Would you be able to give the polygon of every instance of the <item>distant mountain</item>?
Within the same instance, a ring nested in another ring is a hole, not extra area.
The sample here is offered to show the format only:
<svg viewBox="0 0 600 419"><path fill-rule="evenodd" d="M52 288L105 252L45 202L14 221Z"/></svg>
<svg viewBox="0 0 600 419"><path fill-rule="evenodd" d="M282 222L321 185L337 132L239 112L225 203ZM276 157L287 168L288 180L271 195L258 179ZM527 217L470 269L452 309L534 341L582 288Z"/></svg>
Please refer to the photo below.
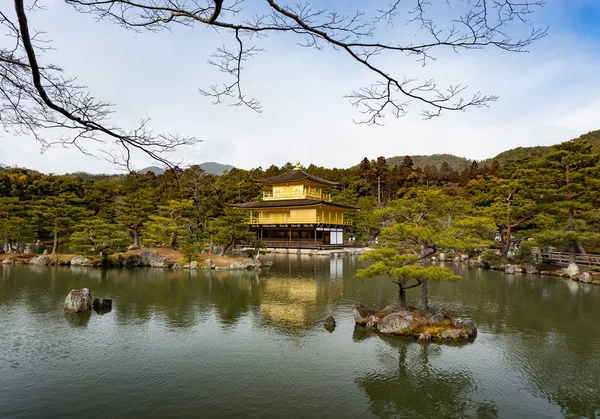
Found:
<svg viewBox="0 0 600 419"><path fill-rule="evenodd" d="M212 162L205 162L197 165L202 168L206 173L215 175L220 176L226 171L231 170L234 166ZM155 166L151 166L144 168L137 171L139 173L144 173L151 172L157 175L163 174L165 171L165 169Z"/></svg>
<svg viewBox="0 0 600 419"><path fill-rule="evenodd" d="M441 165L444 161L448 163L450 167L458 171L461 171L472 163L472 161L466 158L448 154L435 154L433 155L418 155L410 156L414 165L422 168L427 165L431 166L435 166L439 169ZM387 163L391 166L396 166L401 164L406 156L397 156L386 159Z"/></svg>
<svg viewBox="0 0 600 419"><path fill-rule="evenodd" d="M205 162L198 165L203 169L203 170L209 174L213 174L218 176L222 175L225 171L228 171L234 168L234 166L212 162Z"/></svg>
<svg viewBox="0 0 600 419"><path fill-rule="evenodd" d="M531 147L519 147L505 151L492 158L478 161L478 166L489 165L496 160L502 165L511 160L520 160L532 158L536 159L544 156L552 151L554 146L535 146ZM422 168L427 165L435 166L439 169L444 160L454 169L460 172L472 163L472 160L450 154L435 154L429 156L421 155L410 156L414 165ZM589 143L595 152L600 152L600 130L596 130L580 136L578 139L582 139ZM390 166L400 165L406 156L396 156L386 159Z"/></svg>
<svg viewBox="0 0 600 419"><path fill-rule="evenodd" d="M150 166L136 171L139 173L144 174L148 172L151 172L155 174L156 175L160 175L164 173L165 171L165 169L155 166Z"/></svg>

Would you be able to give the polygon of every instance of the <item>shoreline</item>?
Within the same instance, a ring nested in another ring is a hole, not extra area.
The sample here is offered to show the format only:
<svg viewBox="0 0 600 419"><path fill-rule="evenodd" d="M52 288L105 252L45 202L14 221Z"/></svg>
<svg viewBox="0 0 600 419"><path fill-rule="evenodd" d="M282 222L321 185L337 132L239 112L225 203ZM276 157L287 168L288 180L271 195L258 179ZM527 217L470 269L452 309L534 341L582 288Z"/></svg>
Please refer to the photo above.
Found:
<svg viewBox="0 0 600 419"><path fill-rule="evenodd" d="M247 257L226 255L222 256L204 253L198 254L190 261L185 260L181 251L163 248L133 249L127 252L114 254L105 259L97 257L88 257L76 254L49 254L45 255L33 254L0 254L0 262L1 266L21 265L42 266L61 266L107 268L130 268L147 267L176 269L249 270L259 270L272 264L271 262L252 259Z"/></svg>

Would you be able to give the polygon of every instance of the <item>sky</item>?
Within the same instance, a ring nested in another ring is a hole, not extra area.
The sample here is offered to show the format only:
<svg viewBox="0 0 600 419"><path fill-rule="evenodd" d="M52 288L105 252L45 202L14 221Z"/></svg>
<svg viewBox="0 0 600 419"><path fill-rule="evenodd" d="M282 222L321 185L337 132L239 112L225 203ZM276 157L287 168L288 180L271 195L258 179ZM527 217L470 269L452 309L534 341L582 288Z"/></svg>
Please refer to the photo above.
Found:
<svg viewBox="0 0 600 419"><path fill-rule="evenodd" d="M288 35L271 37L258 42L266 51L246 63L242 75L247 94L262 100L263 112L259 114L246 108L212 104L211 99L202 96L197 90L228 79L206 63L210 55L221 44L232 45L232 35L203 28L175 27L172 31L135 33L77 12L60 0L40 0L45 10L29 14L30 26L46 32L55 49L41 56L41 61L59 64L68 76L75 76L95 97L115 104L113 122L123 127L134 126L143 118L149 118L154 131L194 136L202 140L200 144L178 150L170 158L185 165L214 161L246 169L298 161L307 166L312 163L327 167L350 167L366 157L370 158L445 153L481 160L515 147L556 144L600 128L600 47L600 0L548 0L545 8L532 17L535 26L548 27L548 36L531 46L528 53L511 53L493 49L439 53L437 61L423 67L412 58L401 56L383 58L381 62L399 76L426 78L433 77L442 85L459 83L468 85L471 90L500 96L490 107L446 114L426 122L419 114L421 108L412 104L403 118L386 118L384 126L357 125L352 120L361 116L343 95L373 81L374 77L341 52L328 49L319 51L297 47L298 40ZM77 149L55 148L42 153L34 138L18 137L3 132L0 136L0 163L59 174L80 171L95 173L111 173L120 171L96 152L96 157L82 155ZM390 39L410 39L415 31L403 25L398 23L380 35ZM351 2L314 1L329 7L356 8ZM135 155L134 166L140 168L155 164L145 156ZM373 0L367 7L374 9L379 5Z"/></svg>

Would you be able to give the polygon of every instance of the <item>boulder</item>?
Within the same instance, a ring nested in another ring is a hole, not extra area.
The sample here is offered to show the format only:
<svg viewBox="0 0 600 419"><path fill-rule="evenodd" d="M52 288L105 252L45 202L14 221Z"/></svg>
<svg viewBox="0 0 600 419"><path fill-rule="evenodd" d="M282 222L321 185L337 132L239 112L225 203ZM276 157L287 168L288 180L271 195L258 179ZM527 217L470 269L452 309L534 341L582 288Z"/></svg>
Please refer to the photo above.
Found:
<svg viewBox="0 0 600 419"><path fill-rule="evenodd" d="M457 328L462 329L467 333L468 337L472 337L477 335L477 329L475 325L472 321L458 318L454 318L452 322L453 326Z"/></svg>
<svg viewBox="0 0 600 419"><path fill-rule="evenodd" d="M74 289L70 291L65 300L64 305L64 311L77 313L90 311L92 308L92 297L90 291L86 287L81 289Z"/></svg>
<svg viewBox="0 0 600 419"><path fill-rule="evenodd" d="M379 321L379 319L377 316L373 315L369 315L367 319L366 327L370 329L376 329L376 327Z"/></svg>
<svg viewBox="0 0 600 419"><path fill-rule="evenodd" d="M336 326L336 323L334 317L331 315L324 320L324 327L329 330L333 330Z"/></svg>
<svg viewBox="0 0 600 419"><path fill-rule="evenodd" d="M469 259L469 255L466 254L462 254L461 257L461 261L465 261Z"/></svg>
<svg viewBox="0 0 600 419"><path fill-rule="evenodd" d="M412 323L413 317L411 313L407 311L396 311L382 318L377 324L377 331L384 334L390 334L401 333L407 329L411 327Z"/></svg>
<svg viewBox="0 0 600 419"><path fill-rule="evenodd" d="M49 253L47 249L45 249L42 254L44 255L48 255Z"/></svg>
<svg viewBox="0 0 600 419"><path fill-rule="evenodd" d="M446 255L446 254L442 252L442 253L439 254L439 260L441 261L445 261L447 260Z"/></svg>
<svg viewBox="0 0 600 419"><path fill-rule="evenodd" d="M157 251L153 250L145 250L140 253L141 261L141 266L158 267L165 267L167 258L160 255Z"/></svg>
<svg viewBox="0 0 600 419"><path fill-rule="evenodd" d="M23 251L24 254L30 254L32 253L30 247L28 246L27 245Z"/></svg>
<svg viewBox="0 0 600 419"><path fill-rule="evenodd" d="M429 316L430 320L433 322L439 323L445 321L445 317L440 313L434 313L430 315Z"/></svg>
<svg viewBox="0 0 600 419"><path fill-rule="evenodd" d="M241 270L246 269L246 264L241 262L239 262L235 261L237 262L233 262L229 265L228 269L233 270Z"/></svg>
<svg viewBox="0 0 600 419"><path fill-rule="evenodd" d="M138 267L142 266L142 259L140 255L134 255L132 254L127 257L125 261L125 266L128 267Z"/></svg>
<svg viewBox="0 0 600 419"><path fill-rule="evenodd" d="M251 259L247 261L246 261L244 265L244 269L249 270L254 270L259 269L261 268L261 264L260 261L259 261Z"/></svg>
<svg viewBox="0 0 600 419"><path fill-rule="evenodd" d="M508 265L505 265L505 273L508 274L514 274L515 272L515 266L510 264L506 264Z"/></svg>
<svg viewBox="0 0 600 419"><path fill-rule="evenodd" d="M2 261L3 266L4 265L8 265L12 264L12 261L10 259L6 259Z"/></svg>
<svg viewBox="0 0 600 419"><path fill-rule="evenodd" d="M357 302L354 307L353 309L353 313L354 317L356 323L362 324L366 324L370 315L375 313L375 310L372 310L368 309L363 305L359 302Z"/></svg>
<svg viewBox="0 0 600 419"><path fill-rule="evenodd" d="M263 267L270 267L274 264L273 263L272 261L262 261L261 259L260 264L260 266Z"/></svg>
<svg viewBox="0 0 600 419"><path fill-rule="evenodd" d="M29 264L34 265L43 266L47 266L51 264L51 259L47 256L42 256L37 256L32 258L29 262Z"/></svg>
<svg viewBox="0 0 600 419"><path fill-rule="evenodd" d="M459 256L455 256L453 260L455 261L453 262L460 262L460 260L461 260Z"/></svg>
<svg viewBox="0 0 600 419"><path fill-rule="evenodd" d="M70 262L71 266L79 266L88 265L90 262L90 260L82 256L76 256L72 258Z"/></svg>
<svg viewBox="0 0 600 419"><path fill-rule="evenodd" d="M437 262L438 260L438 258L434 256L433 256L429 259L433 262Z"/></svg>
<svg viewBox="0 0 600 419"><path fill-rule="evenodd" d="M466 331L462 329L448 329L441 332L440 332L438 336L442 339L459 340L465 340L469 338Z"/></svg>
<svg viewBox="0 0 600 419"><path fill-rule="evenodd" d="M209 269L215 269L216 266L214 262L210 259L206 259L204 262L204 266L208 268Z"/></svg>
<svg viewBox="0 0 600 419"><path fill-rule="evenodd" d="M517 265L514 266L515 273L523 273L524 271L525 270L521 267Z"/></svg>
<svg viewBox="0 0 600 419"><path fill-rule="evenodd" d="M578 277L579 282L586 283L591 283L592 281L592 276L590 272L584 272Z"/></svg>
<svg viewBox="0 0 600 419"><path fill-rule="evenodd" d="M418 340L424 341L428 341L432 339L432 336L430 332L426 331L427 332L420 333L418 337Z"/></svg>
<svg viewBox="0 0 600 419"><path fill-rule="evenodd" d="M174 264L173 262L172 268L175 269L181 269L181 267L180 263L176 262Z"/></svg>
<svg viewBox="0 0 600 419"><path fill-rule="evenodd" d="M198 269L198 262L194 260L195 261L191 261L189 265L189 269Z"/></svg>
<svg viewBox="0 0 600 419"><path fill-rule="evenodd" d="M576 277L578 276L580 271L578 265L574 263L570 263L566 269L565 268L565 272L570 278Z"/></svg>
<svg viewBox="0 0 600 419"><path fill-rule="evenodd" d="M536 265L532 264L526 264L525 267L525 272L531 274L535 274L539 273L538 269L537 269Z"/></svg>
<svg viewBox="0 0 600 419"><path fill-rule="evenodd" d="M112 299L95 298L92 303L93 310L100 311L106 310L112 307Z"/></svg>

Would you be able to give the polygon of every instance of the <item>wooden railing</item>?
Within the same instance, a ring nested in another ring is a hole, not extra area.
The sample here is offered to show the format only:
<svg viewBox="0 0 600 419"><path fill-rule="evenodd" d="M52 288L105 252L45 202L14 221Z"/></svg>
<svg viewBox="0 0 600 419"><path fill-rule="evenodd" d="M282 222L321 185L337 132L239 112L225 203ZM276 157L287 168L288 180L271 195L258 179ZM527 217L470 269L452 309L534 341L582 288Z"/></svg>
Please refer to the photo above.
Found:
<svg viewBox="0 0 600 419"><path fill-rule="evenodd" d="M546 252L542 251L538 253L533 253L536 258L536 262L541 262L545 261L550 262L564 264L570 264L570 254L565 252L548 251ZM596 254L581 254L577 253L575 263L579 265L600 266L600 255Z"/></svg>
<svg viewBox="0 0 600 419"><path fill-rule="evenodd" d="M312 198L330 202L330 193L325 193L313 191L282 192L278 193L269 192L265 191L263 194L263 200L276 200L280 199L301 198Z"/></svg>
<svg viewBox="0 0 600 419"><path fill-rule="evenodd" d="M345 225L349 226L352 225L352 220L343 220L327 217L285 217L287 216L279 217L263 217L251 216L248 221L248 224L322 224Z"/></svg>

